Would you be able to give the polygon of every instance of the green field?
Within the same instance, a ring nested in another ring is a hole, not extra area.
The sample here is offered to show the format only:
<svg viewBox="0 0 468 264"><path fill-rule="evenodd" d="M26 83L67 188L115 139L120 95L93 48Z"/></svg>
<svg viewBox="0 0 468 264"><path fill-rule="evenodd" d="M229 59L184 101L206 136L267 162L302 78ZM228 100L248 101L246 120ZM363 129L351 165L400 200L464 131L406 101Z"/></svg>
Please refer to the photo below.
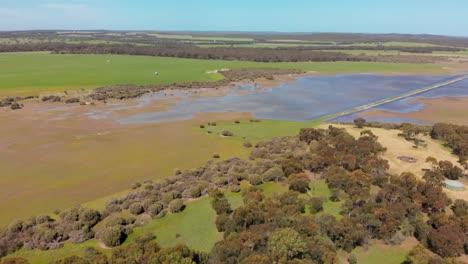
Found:
<svg viewBox="0 0 468 264"><path fill-rule="evenodd" d="M219 137L219 134L223 131L228 131L233 132L234 136L229 139L240 141L240 142L247 141L257 142L258 141L281 136L290 136L297 135L300 129L306 127L312 127L321 123L321 120L317 120L308 122L273 120L262 120L259 122L252 122L245 120L239 120L239 124L230 121L218 122L216 126L205 126L204 130L197 127L195 128L204 132L212 131L211 137Z"/></svg>
<svg viewBox="0 0 468 264"><path fill-rule="evenodd" d="M416 73L444 73L442 67L433 65L421 64L406 64L359 62L318 62L264 63L237 61L203 60L171 58L140 56L114 55L59 55L40 52L33 53L0 53L0 95L19 94L36 94L57 91L94 88L102 86L122 84L164 84L178 82L213 81L223 79L220 74L208 74L207 71L224 68L234 69L245 68L277 68L300 69L307 71L314 71L331 74L344 73L372 72L379 73L397 72ZM157 71L161 74L157 76L153 73Z"/></svg>

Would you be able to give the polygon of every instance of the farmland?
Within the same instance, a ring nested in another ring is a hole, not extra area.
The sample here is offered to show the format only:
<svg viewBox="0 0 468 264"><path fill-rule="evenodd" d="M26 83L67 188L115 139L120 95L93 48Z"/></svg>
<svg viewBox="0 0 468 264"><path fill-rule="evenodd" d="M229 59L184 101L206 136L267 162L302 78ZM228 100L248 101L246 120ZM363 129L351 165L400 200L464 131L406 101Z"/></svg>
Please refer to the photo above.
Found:
<svg viewBox="0 0 468 264"><path fill-rule="evenodd" d="M165 84L177 82L216 81L223 77L218 74L208 74L207 71L225 68L233 69L248 68L271 68L298 69L306 71L314 71L325 74L369 72L382 73L399 73L430 74L447 72L440 66L421 64L405 64L362 62L307 62L261 63L236 61L202 60L138 56L114 55L58 55L43 53L2 53L0 57L0 94L7 95L22 94L22 95L46 93L69 90L88 89L104 86L123 84ZM155 76L156 70L161 75Z"/></svg>

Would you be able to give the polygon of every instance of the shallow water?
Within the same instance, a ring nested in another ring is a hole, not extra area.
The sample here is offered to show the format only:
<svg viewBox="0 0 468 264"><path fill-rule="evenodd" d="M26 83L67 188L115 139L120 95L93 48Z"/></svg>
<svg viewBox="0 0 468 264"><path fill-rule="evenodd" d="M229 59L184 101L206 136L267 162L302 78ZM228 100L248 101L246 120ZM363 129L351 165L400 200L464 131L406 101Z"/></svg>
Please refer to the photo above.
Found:
<svg viewBox="0 0 468 264"><path fill-rule="evenodd" d="M425 98L457 97L468 97L468 79L452 84L428 91L402 99L385 104L372 108L374 110L379 110L397 113L409 113L419 111L425 107L424 103L415 102L414 99ZM395 118L381 117L364 117L370 121L390 122L397 123L405 122L418 123L429 123L419 120L401 118L393 117ZM343 122L350 122L358 116L359 112L347 115L333 119L330 121Z"/></svg>
<svg viewBox="0 0 468 264"><path fill-rule="evenodd" d="M351 75L315 76L298 78L297 81L282 84L275 88L265 89L255 92L255 86L249 85L239 85L233 90L248 90L252 92L245 94L229 94L221 97L197 98L184 97L173 106L162 112L148 112L125 117L118 121L123 124L160 122L191 119L196 113L219 112L252 112L255 118L285 120L308 121L339 112L431 85L452 78L452 76L388 76L369 74L353 74Z"/></svg>

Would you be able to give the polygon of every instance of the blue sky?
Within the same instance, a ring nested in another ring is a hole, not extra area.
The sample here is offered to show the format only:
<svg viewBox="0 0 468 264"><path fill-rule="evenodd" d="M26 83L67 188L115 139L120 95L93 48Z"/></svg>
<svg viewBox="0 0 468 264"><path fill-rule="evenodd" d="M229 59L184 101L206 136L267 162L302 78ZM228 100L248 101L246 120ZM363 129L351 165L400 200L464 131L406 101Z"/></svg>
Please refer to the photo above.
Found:
<svg viewBox="0 0 468 264"><path fill-rule="evenodd" d="M468 36L468 0L301 0L133 0L0 0L0 30L51 29L95 29L148 30L249 31L317 32L353 32L376 33L414 33Z"/></svg>

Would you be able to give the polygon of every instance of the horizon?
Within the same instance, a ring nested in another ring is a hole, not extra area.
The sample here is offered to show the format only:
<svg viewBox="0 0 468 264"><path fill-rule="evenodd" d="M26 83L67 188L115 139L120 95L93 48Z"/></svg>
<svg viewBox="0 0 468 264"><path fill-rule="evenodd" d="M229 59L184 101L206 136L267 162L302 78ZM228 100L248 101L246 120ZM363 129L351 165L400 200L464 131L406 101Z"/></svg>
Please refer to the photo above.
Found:
<svg viewBox="0 0 468 264"><path fill-rule="evenodd" d="M62 0L49 1L45 0L34 1L30 0L17 1L3 0L0 9L0 31L64 30L85 31L101 30L116 31L200 32L276 33L312 34L319 33L384 34L435 35L459 37L468 37L468 20L463 18L468 11L468 2L461 0L449 0L443 3L434 0L426 1L418 0L408 3L402 0L397 0L390 3L381 1L361 0L343 3L337 0L308 2L304 0L293 0L287 3L276 1L263 1L249 2L245 0L233 2L209 0L199 3L177 0L171 2L142 0L137 3L124 0L120 1L103 0L98 2L87 0L66 1Z"/></svg>

